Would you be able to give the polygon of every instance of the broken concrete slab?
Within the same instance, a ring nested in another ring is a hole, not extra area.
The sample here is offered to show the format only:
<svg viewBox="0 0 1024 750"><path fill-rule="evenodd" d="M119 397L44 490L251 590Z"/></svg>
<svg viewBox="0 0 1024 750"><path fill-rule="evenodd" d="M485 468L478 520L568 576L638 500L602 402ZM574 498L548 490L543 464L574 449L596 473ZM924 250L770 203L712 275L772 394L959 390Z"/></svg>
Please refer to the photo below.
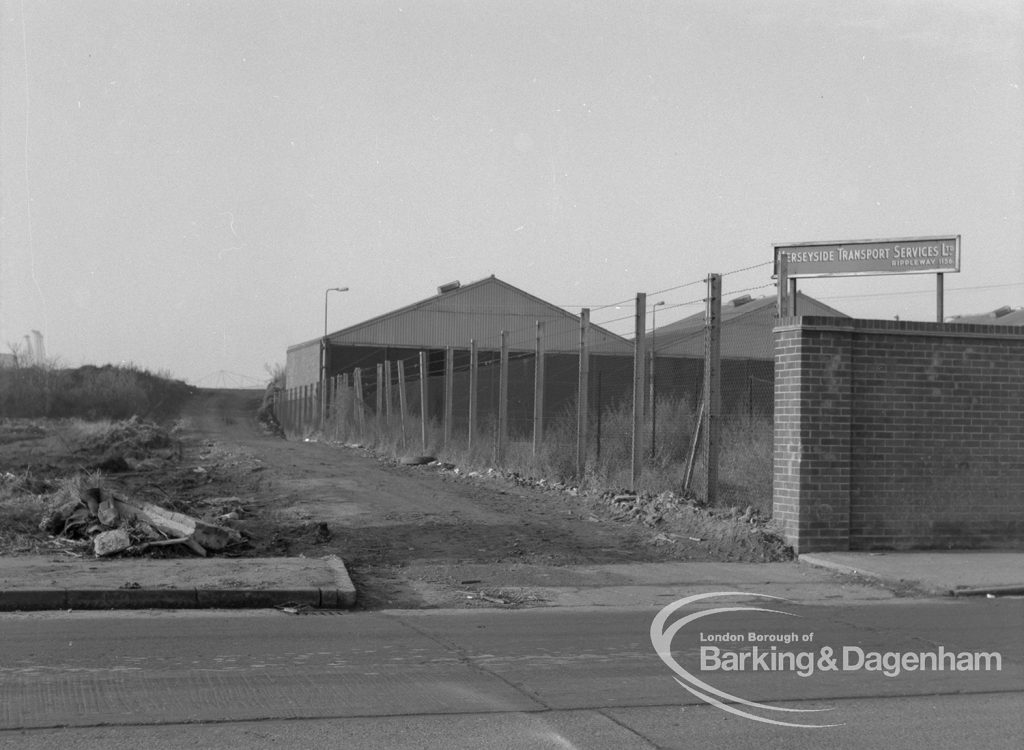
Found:
<svg viewBox="0 0 1024 750"><path fill-rule="evenodd" d="M123 529L114 529L96 534L93 538L94 552L97 557L102 557L115 554L125 550L132 546L132 541L128 533Z"/></svg>

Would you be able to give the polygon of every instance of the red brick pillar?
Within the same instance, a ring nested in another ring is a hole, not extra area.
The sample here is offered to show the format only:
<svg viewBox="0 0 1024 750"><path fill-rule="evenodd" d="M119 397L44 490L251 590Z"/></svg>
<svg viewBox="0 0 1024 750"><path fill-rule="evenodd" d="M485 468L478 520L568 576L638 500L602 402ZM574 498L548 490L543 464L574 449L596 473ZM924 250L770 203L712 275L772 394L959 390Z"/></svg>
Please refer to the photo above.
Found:
<svg viewBox="0 0 1024 750"><path fill-rule="evenodd" d="M851 332L838 319L835 326L822 326L819 319L813 330L804 329L799 318L780 319L776 329L773 515L797 553L849 549L851 466Z"/></svg>

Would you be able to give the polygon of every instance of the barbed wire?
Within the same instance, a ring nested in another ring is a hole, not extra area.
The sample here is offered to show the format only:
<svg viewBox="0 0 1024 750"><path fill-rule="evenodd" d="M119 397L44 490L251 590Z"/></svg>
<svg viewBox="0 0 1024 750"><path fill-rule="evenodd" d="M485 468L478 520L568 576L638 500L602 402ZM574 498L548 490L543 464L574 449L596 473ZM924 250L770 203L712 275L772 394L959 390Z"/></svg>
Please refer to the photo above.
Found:
<svg viewBox="0 0 1024 750"><path fill-rule="evenodd" d="M770 265L774 266L774 261L767 261L760 263L749 266L731 271L720 274L721 277L732 275L746 271L755 269Z"/></svg>
<svg viewBox="0 0 1024 750"><path fill-rule="evenodd" d="M926 294L935 295L934 289L928 290L918 290L872 293L867 294L845 295L833 295L823 296L815 295L815 299L850 299L867 298L891 296L901 296ZM1015 287L1024 286L1024 282L1015 282L1011 283L990 285L983 285L960 287L948 287L943 291L946 293L960 291Z"/></svg>
<svg viewBox="0 0 1024 750"><path fill-rule="evenodd" d="M700 280L694 281L656 291L648 292L648 296L655 296L669 292L674 291L696 285L706 283L706 279L702 279Z"/></svg>
<svg viewBox="0 0 1024 750"><path fill-rule="evenodd" d="M591 324L621 338L629 335L616 333L611 327L636 318L635 310L607 320L600 320L593 317L594 313L615 308L620 308L635 302L635 296L599 305L560 305L559 307L574 318L579 318L567 308L589 309L591 316ZM499 305L484 304L475 308L472 313L485 316L504 317L508 320L529 319L528 323L503 330L509 337L521 338L522 334L536 329L537 316L508 310ZM654 297L707 283L706 277L662 288L646 294ZM501 331L474 340L480 351L495 351L500 347ZM706 296L660 305L662 314L669 311L706 303ZM347 366L352 368L368 365L367 372L375 367L378 354L368 352ZM766 261L721 273L721 278L772 265L774 261ZM545 330L540 339L542 343L562 338L566 335L565 331ZM732 295L772 287L775 283L767 283L722 293ZM396 358L417 368L419 350ZM454 351L465 351L468 347L468 341L466 346L452 346ZM428 350L445 350L447 346L428 347ZM518 348L511 356L522 356L523 350ZM654 330L653 323L648 330Z"/></svg>
<svg viewBox="0 0 1024 750"><path fill-rule="evenodd" d="M723 291L722 296L738 294L745 292L757 290L766 288L770 287L774 288L776 285L773 283L761 284L763 285L754 286L736 290L731 290L727 292Z"/></svg>

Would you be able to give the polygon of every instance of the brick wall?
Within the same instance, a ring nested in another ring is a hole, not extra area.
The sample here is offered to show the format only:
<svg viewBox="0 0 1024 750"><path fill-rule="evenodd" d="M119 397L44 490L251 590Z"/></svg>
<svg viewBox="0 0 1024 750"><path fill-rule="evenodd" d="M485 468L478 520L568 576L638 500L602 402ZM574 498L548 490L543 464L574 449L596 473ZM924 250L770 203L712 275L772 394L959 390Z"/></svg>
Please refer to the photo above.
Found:
<svg viewBox="0 0 1024 750"><path fill-rule="evenodd" d="M798 552L846 549L1024 547L1024 328L804 317L780 320L776 329L774 514Z"/></svg>

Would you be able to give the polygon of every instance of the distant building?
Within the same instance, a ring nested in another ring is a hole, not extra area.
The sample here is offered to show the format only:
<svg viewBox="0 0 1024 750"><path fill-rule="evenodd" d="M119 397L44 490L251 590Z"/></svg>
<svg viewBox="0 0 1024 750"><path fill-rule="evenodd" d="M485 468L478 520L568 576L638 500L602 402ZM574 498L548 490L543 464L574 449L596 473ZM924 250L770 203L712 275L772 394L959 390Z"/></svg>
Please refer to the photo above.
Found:
<svg viewBox="0 0 1024 750"><path fill-rule="evenodd" d="M741 359L774 361L774 339L773 330L776 318L776 296L754 298L746 295L722 303L721 311L721 358L726 359ZM658 328L652 334L658 356L690 357L704 357L704 311ZM850 317L844 313L802 293L798 293L797 311L801 315L836 317Z"/></svg>
<svg viewBox="0 0 1024 750"><path fill-rule="evenodd" d="M483 420L495 410L502 331L508 332L509 364L509 423L512 433L526 431L532 420L534 380L534 355L538 335L537 322L543 323L544 379L544 413L551 417L575 403L579 367L580 317L492 276L466 285L454 282L439 287L436 295L332 333L325 338L316 338L287 348L286 387L291 388L319 383L322 366L328 378L360 369L367 400L375 384L377 364L392 363L392 379L397 378L397 363L401 360L407 380L419 379L419 352L426 352L428 377L428 410L433 417L442 415L444 395L442 379L450 351L455 378L453 416L457 422L468 416L468 375L471 341L478 349L478 409ZM595 324L589 325L591 405L623 397L632 390L632 342Z"/></svg>
<svg viewBox="0 0 1024 750"><path fill-rule="evenodd" d="M746 295L722 303L721 311L720 351L721 361L721 389L723 413L735 415L772 415L774 405L774 326L777 321L775 296L756 298ZM648 337L655 352L655 375L656 393L665 396L680 396L690 399L695 405L703 388L703 363L705 343L705 312L701 312L657 328ZM802 293L798 293L798 314L847 318L846 314Z"/></svg>
<svg viewBox="0 0 1024 750"><path fill-rule="evenodd" d="M494 416L497 406L498 377L502 331L508 332L509 366L509 427L513 435L531 430L538 323L543 323L542 347L544 354L544 411L546 420L575 408L579 368L580 317L492 276L469 284L454 282L438 287L437 294L393 311L287 348L286 388L310 386L339 375L353 376L358 367L365 401L371 406L375 400L378 366L390 366L392 383L397 384L399 361L408 383L419 379L419 353L426 353L428 380L428 414L440 418L444 407L444 376L449 356L454 374L453 415L456 424L468 418L470 343L478 350L477 404L481 421ZM748 295L723 304L721 337L723 414L771 415L773 407L775 298L751 299ZM645 398L678 398L695 406L702 388L704 336L704 315L700 313L658 328L648 339L656 350L655 382L644 385ZM592 323L587 337L590 354L588 404L596 412L632 401L634 342ZM849 317L801 293L797 306L800 314ZM409 404L418 402L418 390L408 389Z"/></svg>
<svg viewBox="0 0 1024 750"><path fill-rule="evenodd" d="M1014 308L1010 306L1004 306L988 313L971 315L953 316L946 319L947 323L954 323L984 325L1019 326L1024 326L1024 308Z"/></svg>

